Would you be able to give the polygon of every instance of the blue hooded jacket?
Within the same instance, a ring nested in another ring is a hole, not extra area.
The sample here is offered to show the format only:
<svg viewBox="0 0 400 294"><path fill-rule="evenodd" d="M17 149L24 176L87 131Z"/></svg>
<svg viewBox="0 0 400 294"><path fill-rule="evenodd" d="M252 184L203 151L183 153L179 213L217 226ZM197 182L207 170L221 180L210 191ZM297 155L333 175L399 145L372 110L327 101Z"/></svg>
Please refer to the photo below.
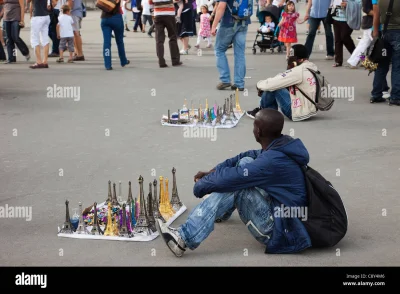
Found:
<svg viewBox="0 0 400 294"><path fill-rule="evenodd" d="M219 164L215 167L215 171L204 177L194 185L194 195L199 198L204 196L213 192L233 192L247 188L258 187L266 191L272 199L273 206L272 209L274 214L275 209L281 208L282 204L287 207L304 207L308 205L307 201L305 181L303 172L300 166L308 165L309 159L309 153L300 139L295 139L286 135L282 135L268 146L266 150L251 150L240 154ZM265 253L293 253L301 251L311 246L311 240L300 218L296 218L274 217L274 229L270 240L268 241ZM256 160L243 167L236 166L239 160L244 157L250 157Z"/></svg>

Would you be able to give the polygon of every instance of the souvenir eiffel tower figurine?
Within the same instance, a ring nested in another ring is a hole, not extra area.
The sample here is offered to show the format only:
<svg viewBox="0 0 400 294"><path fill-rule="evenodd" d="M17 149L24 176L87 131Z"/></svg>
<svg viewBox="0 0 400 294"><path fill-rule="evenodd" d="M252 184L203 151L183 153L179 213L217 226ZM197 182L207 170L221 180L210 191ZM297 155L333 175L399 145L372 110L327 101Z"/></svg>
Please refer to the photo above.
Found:
<svg viewBox="0 0 400 294"><path fill-rule="evenodd" d="M66 219L64 223L64 225L59 232L60 233L74 234L74 230L70 219L69 208L69 202L67 199L65 203L66 205Z"/></svg>
<svg viewBox="0 0 400 294"><path fill-rule="evenodd" d="M212 114L211 109L207 109L207 120L206 125L212 125Z"/></svg>
<svg viewBox="0 0 400 294"><path fill-rule="evenodd" d="M123 202L122 197L122 183L123 182L119 181L119 186L118 197L117 199L119 203L122 203Z"/></svg>
<svg viewBox="0 0 400 294"><path fill-rule="evenodd" d="M109 203L108 204L107 221L105 230L104 232L104 236L115 236L114 229L113 229L112 212L112 205L113 204Z"/></svg>
<svg viewBox="0 0 400 294"><path fill-rule="evenodd" d="M235 109L237 113L238 111L241 115L243 112L241 109L239 102L239 91L237 87L236 89L236 94L235 92L236 98L236 102Z"/></svg>
<svg viewBox="0 0 400 294"><path fill-rule="evenodd" d="M222 116L222 112L219 106L218 105L217 112L216 125L221 125Z"/></svg>
<svg viewBox="0 0 400 294"><path fill-rule="evenodd" d="M175 213L175 211L174 211L170 201L169 194L169 182L168 178L165 178L165 192L166 207L167 207L170 214L172 217Z"/></svg>
<svg viewBox="0 0 400 294"><path fill-rule="evenodd" d="M230 111L229 98L226 98L226 102L224 111L225 119L224 124L228 125L233 123L232 122L230 116Z"/></svg>
<svg viewBox="0 0 400 294"><path fill-rule="evenodd" d="M129 181L128 197L126 204L130 206L133 201L132 191L131 186L131 181Z"/></svg>
<svg viewBox="0 0 400 294"><path fill-rule="evenodd" d="M94 212L94 216L93 225L91 230L91 234L94 235L103 235L104 233L101 229L99 225L99 223L97 213L97 203L95 202L93 206ZM111 202L108 203L111 204Z"/></svg>
<svg viewBox="0 0 400 294"><path fill-rule="evenodd" d="M148 214L149 225L150 229L154 232L158 231L157 230L155 226L155 221L153 209L154 205L153 204L152 187L152 183L150 181L149 186L149 191L147 203L148 203L148 209L147 216Z"/></svg>
<svg viewBox="0 0 400 294"><path fill-rule="evenodd" d="M140 195L140 209L139 214L137 218L137 223L135 229L134 227L134 232L137 233L141 233L147 235L151 235L152 233L149 227L149 223L146 209L145 208L146 203L145 203L143 187L143 177L141 176L139 177Z"/></svg>
<svg viewBox="0 0 400 294"><path fill-rule="evenodd" d="M113 195L111 203L114 206L120 206L120 205L117 198L116 193L116 185L117 184L113 183Z"/></svg>
<svg viewBox="0 0 400 294"><path fill-rule="evenodd" d="M128 233L127 225L126 220L126 206L125 202L122 206L122 224L120 230L120 235L127 235Z"/></svg>
<svg viewBox="0 0 400 294"><path fill-rule="evenodd" d="M83 215L82 204L83 203L79 202L79 209L80 213L79 222L76 232L79 234L90 234L88 230L87 229L85 222L84 224Z"/></svg>
<svg viewBox="0 0 400 294"><path fill-rule="evenodd" d="M157 218L161 219L164 223L166 222L164 218L162 216L160 212L159 206L160 207L158 198L157 197L157 181L158 180L154 179L153 184L154 188L153 205L153 214L154 218Z"/></svg>
<svg viewBox="0 0 400 294"><path fill-rule="evenodd" d="M230 105L229 114L232 121L236 121L237 120L234 114L233 107L233 95L231 95L230 98Z"/></svg>
<svg viewBox="0 0 400 294"><path fill-rule="evenodd" d="M161 214L165 220L168 220L172 215L169 210L169 200L166 199L164 183L164 180L162 176L161 175L159 179L160 183L160 210Z"/></svg>
<svg viewBox="0 0 400 294"><path fill-rule="evenodd" d="M112 193L111 182L109 179L108 184L108 199L107 197L106 203L111 202L112 200Z"/></svg>
<svg viewBox="0 0 400 294"><path fill-rule="evenodd" d="M176 170L173 166L172 172L173 176L173 181L172 194L171 203L172 207L176 213L182 206L183 206L178 195L178 193L176 181Z"/></svg>
<svg viewBox="0 0 400 294"><path fill-rule="evenodd" d="M131 221L130 219L132 226L131 224L132 233L133 231L134 226L136 226L136 201L133 201L131 202L130 203L131 219Z"/></svg>

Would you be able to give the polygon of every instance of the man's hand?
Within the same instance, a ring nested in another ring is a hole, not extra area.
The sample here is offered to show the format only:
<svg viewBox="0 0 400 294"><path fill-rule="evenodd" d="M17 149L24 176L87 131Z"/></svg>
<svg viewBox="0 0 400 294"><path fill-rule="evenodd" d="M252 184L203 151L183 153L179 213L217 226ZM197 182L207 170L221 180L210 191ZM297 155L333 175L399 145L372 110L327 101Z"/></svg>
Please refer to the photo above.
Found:
<svg viewBox="0 0 400 294"><path fill-rule="evenodd" d="M378 30L373 30L372 33L372 37L375 38L379 38L380 35Z"/></svg>
<svg viewBox="0 0 400 294"><path fill-rule="evenodd" d="M57 35L57 39L60 39L60 35Z"/></svg>
<svg viewBox="0 0 400 294"><path fill-rule="evenodd" d="M216 170L212 170L208 172L203 172L199 171L194 177L194 182L196 182L201 179L205 176L206 176L211 173L215 171Z"/></svg>
<svg viewBox="0 0 400 294"><path fill-rule="evenodd" d="M304 21L307 21L310 17L308 12L307 12L304 17Z"/></svg>
<svg viewBox="0 0 400 294"><path fill-rule="evenodd" d="M212 35L215 36L216 36L216 27L213 25L211 32Z"/></svg>

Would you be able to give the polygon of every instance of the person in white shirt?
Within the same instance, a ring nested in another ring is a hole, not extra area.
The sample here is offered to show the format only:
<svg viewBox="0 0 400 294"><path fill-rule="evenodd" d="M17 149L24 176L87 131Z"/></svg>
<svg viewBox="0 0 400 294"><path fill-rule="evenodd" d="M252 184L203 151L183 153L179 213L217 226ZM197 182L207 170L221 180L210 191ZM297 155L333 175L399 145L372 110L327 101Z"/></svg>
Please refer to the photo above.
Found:
<svg viewBox="0 0 400 294"><path fill-rule="evenodd" d="M142 22L143 30L145 30L145 26L148 21L150 28L148 32L148 34L151 38L151 28L153 24L152 13L151 11L154 9L154 5L150 5L149 0L142 0L143 11L142 12Z"/></svg>
<svg viewBox="0 0 400 294"><path fill-rule="evenodd" d="M60 58L56 61L60 63L64 62L63 56L63 52L68 48L69 52L69 56L68 63L73 63L74 41L74 35L73 26L72 26L74 22L70 14L70 9L69 5L62 5L62 15L60 15L58 19L57 30L57 38L60 39L59 52Z"/></svg>
<svg viewBox="0 0 400 294"><path fill-rule="evenodd" d="M125 25L125 29L126 31L130 31L128 27L127 12L127 10L125 6L126 1L121 1L122 8L123 14L123 20Z"/></svg>

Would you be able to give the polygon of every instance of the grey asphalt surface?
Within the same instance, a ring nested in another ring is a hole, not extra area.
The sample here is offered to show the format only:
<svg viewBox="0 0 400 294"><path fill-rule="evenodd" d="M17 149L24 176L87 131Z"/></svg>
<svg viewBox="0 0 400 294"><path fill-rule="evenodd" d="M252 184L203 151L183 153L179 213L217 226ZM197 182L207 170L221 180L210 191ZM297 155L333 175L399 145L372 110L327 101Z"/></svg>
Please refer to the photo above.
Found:
<svg viewBox="0 0 400 294"><path fill-rule="evenodd" d="M181 259L173 256L160 237L150 242L125 242L70 239L57 237L57 227L65 221L65 200L69 199L71 211L82 201L84 207L107 198L107 181L123 182L123 198L127 197L128 181L133 181L134 197L138 195L138 176L143 175L146 189L154 177L150 173L154 168L157 175L172 178L171 169L176 167L179 196L189 209L174 222L173 227L183 223L191 210L202 200L193 197L193 175L200 170L208 170L216 164L245 150L259 148L253 137L251 119L244 116L235 129L218 130L216 142L206 138L184 138L182 128L161 127L159 118L170 109L174 111L181 107L184 101L221 102L232 92L215 90L218 74L212 49L203 49L201 57L191 48L189 56L182 56L183 67L159 69L155 51L155 40L142 33L126 32L125 45L131 65L121 69L117 59L116 44L112 45L114 71L104 71L102 53L102 35L100 27L100 11L89 11L83 22L82 34L86 61L73 64L58 64L51 58L48 69L34 71L28 68L29 63L19 56L17 65L0 65L0 132L1 136L0 159L0 206L32 206L33 221L11 218L0 219L0 266L73 266L77 265L112 266L399 266L400 216L399 186L400 172L400 143L399 108L385 104L371 105L368 101L374 75L368 76L366 71L332 67L332 61L325 61L325 52L318 49L319 44L325 44L323 32L316 39L317 50L313 53L312 58L332 84L338 86L355 86L355 100L338 99L331 111L319 114L310 120L295 123L286 119L284 132L302 140L310 152L310 165L327 177L341 194L349 216L349 229L345 238L336 247L319 250L311 249L292 255L265 255L263 247L249 233L236 212L228 222L215 225L215 230L197 250L187 252ZM265 53L253 55L251 49L256 34L257 22L249 27L246 54L247 62L246 85L249 95L241 98L242 109L251 109L257 106L258 98L255 87L257 81L277 74L285 69L285 55ZM47 88L55 85L80 87L80 100L46 98ZM22 30L21 37L29 44L29 22L26 14L27 27ZM299 25L299 44L305 41L305 25ZM168 46L166 42L166 58L170 66ZM232 66L233 51L227 52ZM300 12L304 14L304 5L300 4ZM353 32L354 39L362 33ZM111 136L104 136L107 128ZM63 169L63 176L59 176L59 169ZM193 48L195 42L194 37L190 42Z"/></svg>

